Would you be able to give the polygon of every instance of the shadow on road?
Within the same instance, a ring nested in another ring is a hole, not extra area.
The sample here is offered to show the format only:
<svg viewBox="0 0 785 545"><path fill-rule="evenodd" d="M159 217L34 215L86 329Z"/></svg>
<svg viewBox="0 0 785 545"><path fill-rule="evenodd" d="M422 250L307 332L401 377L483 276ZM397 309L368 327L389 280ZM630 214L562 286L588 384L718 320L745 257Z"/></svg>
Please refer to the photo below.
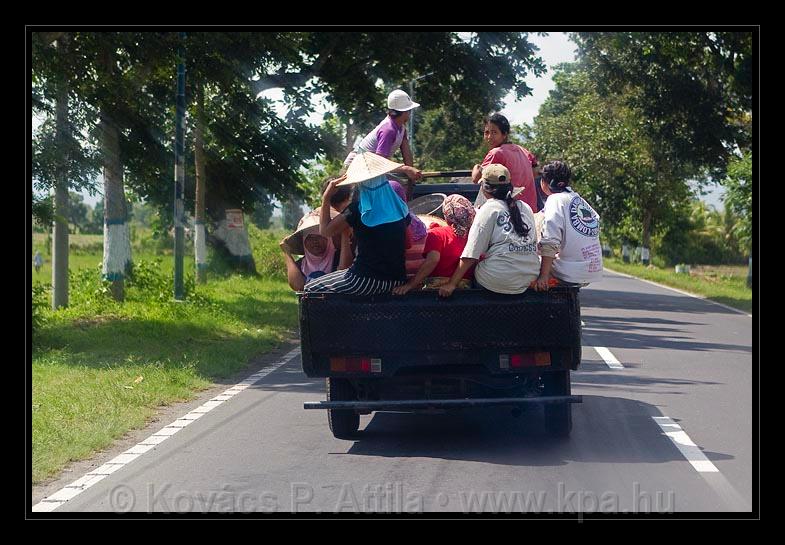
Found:
<svg viewBox="0 0 785 545"><path fill-rule="evenodd" d="M643 293L634 288L629 291L618 291L586 288L580 291L581 306L608 309L637 310L649 312L667 312L693 314L721 314L738 315L738 313L699 298L677 295L668 295L660 293Z"/></svg>
<svg viewBox="0 0 785 545"><path fill-rule="evenodd" d="M655 406L635 400L620 398L584 395L584 402L573 406L573 432L567 439L552 438L544 429L542 409L537 407L525 411L520 418L514 418L508 409L497 408L477 409L441 414L376 413L345 454L391 458L432 458L481 462L502 465L527 466L560 466L575 462L598 463L665 463L685 459L651 417L663 415ZM711 461L726 460L734 457L721 453L703 452Z"/></svg>

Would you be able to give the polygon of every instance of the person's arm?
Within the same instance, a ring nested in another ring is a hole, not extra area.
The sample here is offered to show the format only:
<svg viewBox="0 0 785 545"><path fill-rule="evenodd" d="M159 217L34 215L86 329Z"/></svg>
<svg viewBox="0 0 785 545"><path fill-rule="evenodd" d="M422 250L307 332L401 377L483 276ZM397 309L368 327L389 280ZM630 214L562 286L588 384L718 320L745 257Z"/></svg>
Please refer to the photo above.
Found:
<svg viewBox="0 0 785 545"><path fill-rule="evenodd" d="M422 178L422 171L412 166L407 165L403 165L391 171L391 173L398 173L407 176L410 180L417 181Z"/></svg>
<svg viewBox="0 0 785 545"><path fill-rule="evenodd" d="M393 289L393 293L397 295L404 295L422 284L424 280L428 277L438 264L440 259L440 252L433 250L426 255L425 260L420 267L414 277L405 284L397 287Z"/></svg>
<svg viewBox="0 0 785 545"><path fill-rule="evenodd" d="M496 159L497 155L500 151L499 148L494 148L487 153L483 160L481 164L475 164L472 170L472 183L478 183L481 178L482 174L482 169L486 166L493 163L500 163L502 162Z"/></svg>
<svg viewBox="0 0 785 545"><path fill-rule="evenodd" d="M459 265L451 277L448 283L439 288L439 295L442 297L450 297L460 281L469 270L479 260L474 258L462 257L460 260Z"/></svg>
<svg viewBox="0 0 785 545"><path fill-rule="evenodd" d="M413 166L413 157L410 146L408 138L404 137L402 141L400 149L401 149L401 153L404 161L404 165Z"/></svg>
<svg viewBox="0 0 785 545"><path fill-rule="evenodd" d="M354 258L351 247L350 235L351 229L346 229L341 233L340 258L338 268L338 270L343 270L350 267Z"/></svg>
<svg viewBox="0 0 785 545"><path fill-rule="evenodd" d="M475 164L472 170L472 182L474 183L478 183L481 177L482 173L482 166L479 164Z"/></svg>
<svg viewBox="0 0 785 545"><path fill-rule="evenodd" d="M550 256L542 256L540 272L539 276L536 280L535 289L537 291L548 291L551 269L554 257Z"/></svg>
<svg viewBox="0 0 785 545"><path fill-rule="evenodd" d="M538 245L539 252L541 256L541 265L539 277L537 278L535 288L538 291L547 291L552 268L552 264L560 250L564 236L562 227L564 220L559 206L548 206L547 203L542 215L543 219L538 229L540 233Z"/></svg>
<svg viewBox="0 0 785 545"><path fill-rule="evenodd" d="M320 223L319 234L326 237L331 237L344 231L348 226L345 216L341 215L331 219L330 214L330 198L337 190L337 184L346 180L346 174L330 182L324 192L320 212Z"/></svg>
<svg viewBox="0 0 785 545"><path fill-rule="evenodd" d="M287 271L287 279L291 289L295 291L302 291L305 283L305 278L292 256L289 248L283 240L279 245L282 250L284 255L284 259Z"/></svg>

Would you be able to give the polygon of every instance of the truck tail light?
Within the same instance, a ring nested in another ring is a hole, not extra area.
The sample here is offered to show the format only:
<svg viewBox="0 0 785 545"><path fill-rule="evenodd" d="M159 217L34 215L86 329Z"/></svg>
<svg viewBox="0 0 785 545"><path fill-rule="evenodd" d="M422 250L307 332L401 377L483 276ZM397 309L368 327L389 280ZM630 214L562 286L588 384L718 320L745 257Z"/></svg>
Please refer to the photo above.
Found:
<svg viewBox="0 0 785 545"><path fill-rule="evenodd" d="M381 359L365 357L330 357L330 368L331 372L377 373L381 372Z"/></svg>
<svg viewBox="0 0 785 545"><path fill-rule="evenodd" d="M550 352L527 352L529 353L507 354L499 354L499 362L500 368L504 369L530 367L543 366L547 366L551 364Z"/></svg>

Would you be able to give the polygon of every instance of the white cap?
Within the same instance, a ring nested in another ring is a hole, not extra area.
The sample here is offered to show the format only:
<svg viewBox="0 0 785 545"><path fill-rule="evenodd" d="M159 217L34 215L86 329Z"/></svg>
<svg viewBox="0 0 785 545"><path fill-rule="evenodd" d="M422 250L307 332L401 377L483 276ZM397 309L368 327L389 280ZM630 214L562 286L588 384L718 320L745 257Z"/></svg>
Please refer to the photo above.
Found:
<svg viewBox="0 0 785 545"><path fill-rule="evenodd" d="M391 92L388 96L387 105L389 109L403 112L408 111L420 106L420 104L412 101L407 93L399 89Z"/></svg>

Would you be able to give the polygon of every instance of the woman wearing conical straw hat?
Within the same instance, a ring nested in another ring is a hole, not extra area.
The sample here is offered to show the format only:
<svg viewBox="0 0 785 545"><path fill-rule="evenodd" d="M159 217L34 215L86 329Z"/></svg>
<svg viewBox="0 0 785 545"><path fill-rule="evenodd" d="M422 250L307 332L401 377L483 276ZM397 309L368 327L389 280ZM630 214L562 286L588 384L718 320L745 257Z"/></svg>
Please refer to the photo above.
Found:
<svg viewBox="0 0 785 545"><path fill-rule="evenodd" d="M401 285L406 281L405 259L406 229L410 220L408 208L392 189L385 175L401 165L369 152L358 154L349 166L346 174L331 182L323 194L320 222L320 235L329 237L351 226L357 245L357 254L351 267L315 279L305 285L304 292L329 292L367 295L391 292L394 287ZM358 184L359 198L335 218L330 219L329 204L332 195L340 186Z"/></svg>

